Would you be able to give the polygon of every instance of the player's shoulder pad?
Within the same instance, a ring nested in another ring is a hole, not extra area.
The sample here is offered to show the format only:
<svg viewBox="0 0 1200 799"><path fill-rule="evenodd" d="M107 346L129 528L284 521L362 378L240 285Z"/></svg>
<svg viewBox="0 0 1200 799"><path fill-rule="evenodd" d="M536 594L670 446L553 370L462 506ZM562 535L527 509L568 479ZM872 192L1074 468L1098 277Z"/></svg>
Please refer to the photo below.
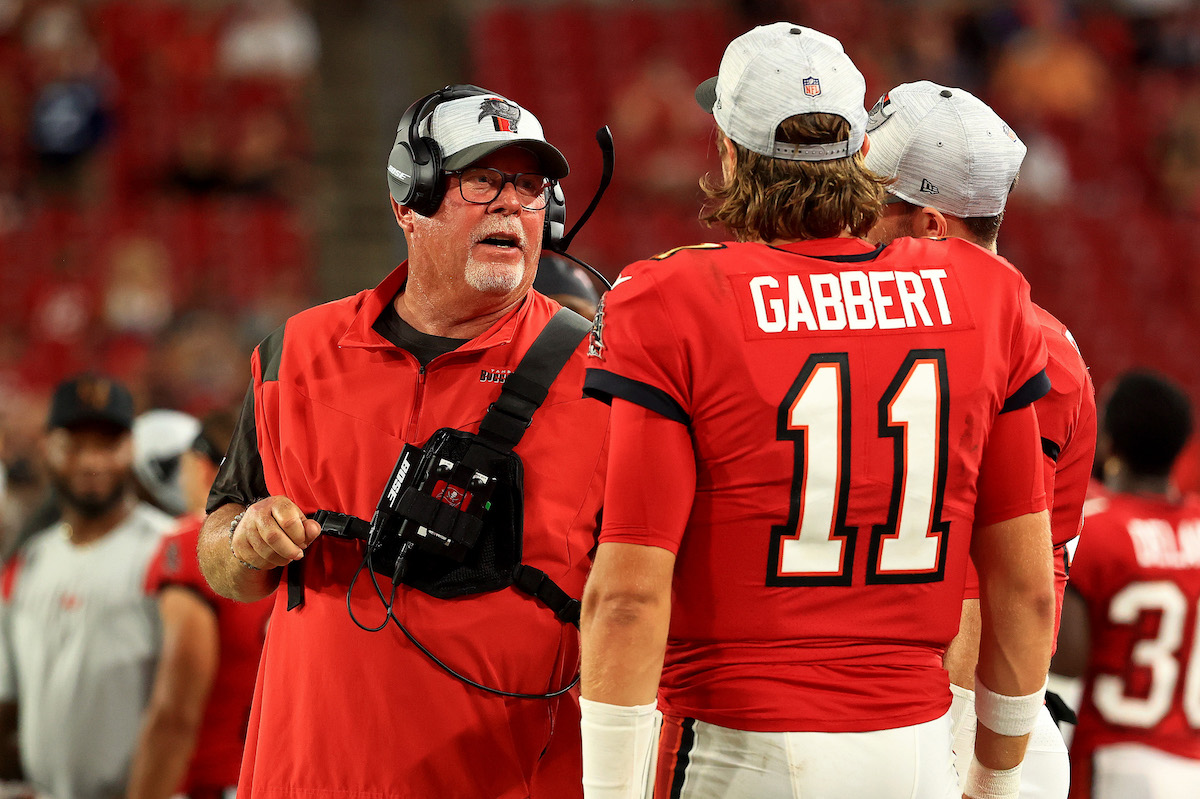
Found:
<svg viewBox="0 0 1200 799"><path fill-rule="evenodd" d="M719 250L726 249L726 245L721 243L701 243L697 244L679 246L653 256L648 260L659 261L665 260L683 251L710 250Z"/></svg>

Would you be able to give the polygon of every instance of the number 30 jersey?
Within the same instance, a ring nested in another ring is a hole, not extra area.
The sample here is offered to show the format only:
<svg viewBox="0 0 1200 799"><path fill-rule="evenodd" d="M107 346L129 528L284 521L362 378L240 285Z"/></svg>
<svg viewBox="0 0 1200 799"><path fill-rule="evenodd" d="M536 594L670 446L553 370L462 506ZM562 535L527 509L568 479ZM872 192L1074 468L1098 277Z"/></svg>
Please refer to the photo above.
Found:
<svg viewBox="0 0 1200 799"><path fill-rule="evenodd" d="M671 623L660 696L666 712L739 729L770 731L863 731L917 724L942 716L951 701L941 655L957 629L972 528L1045 509L1044 493L1024 476L1025 491L989 491L989 507L977 507L977 477L996 415L1027 406L1047 391L1046 349L1025 280L1005 261L965 241L900 239L881 249L848 237L776 245L734 242L682 248L627 267L604 299L594 327L585 391L595 397L628 400L689 426L697 470L694 501L682 541L664 533L605 530L600 540L658 546L677 553ZM1030 438L1030 474L1043 456Z"/></svg>
<svg viewBox="0 0 1200 799"><path fill-rule="evenodd" d="M1099 747L1121 743L1137 743L1200 761L1200 501L1192 496L1179 503L1151 497L1112 493L1103 509L1088 515L1071 566L1069 586L1085 600L1088 610L1090 645L1077 730L1072 743L1072 795L1088 795L1092 753Z"/></svg>

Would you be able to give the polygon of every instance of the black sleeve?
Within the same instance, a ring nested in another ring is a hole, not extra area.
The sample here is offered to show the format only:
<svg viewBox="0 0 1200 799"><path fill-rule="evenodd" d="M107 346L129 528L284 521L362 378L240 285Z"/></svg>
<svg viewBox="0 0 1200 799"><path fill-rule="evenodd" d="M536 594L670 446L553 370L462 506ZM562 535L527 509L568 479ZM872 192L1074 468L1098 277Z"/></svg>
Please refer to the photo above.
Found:
<svg viewBox="0 0 1200 799"><path fill-rule="evenodd" d="M259 499L269 496L258 446L255 423L253 382L246 393L238 421L227 452L220 466L207 500L206 512L210 513L223 505L231 503L248 506Z"/></svg>
<svg viewBox="0 0 1200 799"><path fill-rule="evenodd" d="M583 394L611 405L612 398L619 398L638 405L685 425L690 425L690 417L674 398L657 387L596 368L586 368Z"/></svg>

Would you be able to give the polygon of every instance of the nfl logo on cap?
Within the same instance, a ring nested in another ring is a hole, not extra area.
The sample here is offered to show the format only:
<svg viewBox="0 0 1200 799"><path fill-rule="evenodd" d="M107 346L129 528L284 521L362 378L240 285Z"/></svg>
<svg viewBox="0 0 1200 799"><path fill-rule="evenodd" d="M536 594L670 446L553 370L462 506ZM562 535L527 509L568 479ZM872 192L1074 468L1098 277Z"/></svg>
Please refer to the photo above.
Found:
<svg viewBox="0 0 1200 799"><path fill-rule="evenodd" d="M805 95L811 97L819 96L821 92L820 82L818 78L812 77L802 79L803 88Z"/></svg>

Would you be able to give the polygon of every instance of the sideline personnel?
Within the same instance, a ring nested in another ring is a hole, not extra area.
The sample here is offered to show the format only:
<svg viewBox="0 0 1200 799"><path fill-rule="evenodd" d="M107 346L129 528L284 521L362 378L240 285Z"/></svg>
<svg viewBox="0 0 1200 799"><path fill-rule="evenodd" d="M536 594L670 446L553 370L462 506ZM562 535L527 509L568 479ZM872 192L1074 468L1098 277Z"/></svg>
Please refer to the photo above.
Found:
<svg viewBox="0 0 1200 799"><path fill-rule="evenodd" d="M212 491L200 547L202 569L219 593L246 601L277 593L258 680L238 792L240 797L567 797L581 794L577 704L568 692L553 698L507 698L477 686L540 697L568 686L578 666L578 632L526 591L543 589L543 582L444 599L377 575L379 556L367 569L363 543L340 534L372 518L395 463L397 480L413 477L397 460L406 444L424 445L441 427L476 433L506 384L529 388L511 375L560 306L532 290L555 182L568 173L565 157L545 140L539 120L512 101L477 87L454 86L418 100L402 118L388 168L394 214L407 239L409 258L372 290L299 313L257 347L252 357L253 381L230 452ZM514 494L495 491L488 519L511 518L505 551L576 598L580 595L596 533L603 483L608 409L581 394L585 352L571 342L569 358L526 428L496 420L519 440ZM428 511L431 497L461 521L470 509L459 486L444 484L421 496ZM391 550L386 571L412 583L427 577L420 562ZM405 631L428 648L430 657L404 638ZM310 517L319 511L335 525L325 527ZM286 590L280 586L281 566L290 566ZM494 571L511 578L512 563Z"/></svg>
<svg viewBox="0 0 1200 799"><path fill-rule="evenodd" d="M168 515L137 499L132 482L134 401L127 387L105 376L88 374L61 382L52 397L45 441L46 466L61 503L62 519L32 536L5 565L0 580L0 779L26 779L38 793L61 799L109 799L125 794L132 755L160 648L159 615L145 588L147 569L158 544L173 523Z"/></svg>

